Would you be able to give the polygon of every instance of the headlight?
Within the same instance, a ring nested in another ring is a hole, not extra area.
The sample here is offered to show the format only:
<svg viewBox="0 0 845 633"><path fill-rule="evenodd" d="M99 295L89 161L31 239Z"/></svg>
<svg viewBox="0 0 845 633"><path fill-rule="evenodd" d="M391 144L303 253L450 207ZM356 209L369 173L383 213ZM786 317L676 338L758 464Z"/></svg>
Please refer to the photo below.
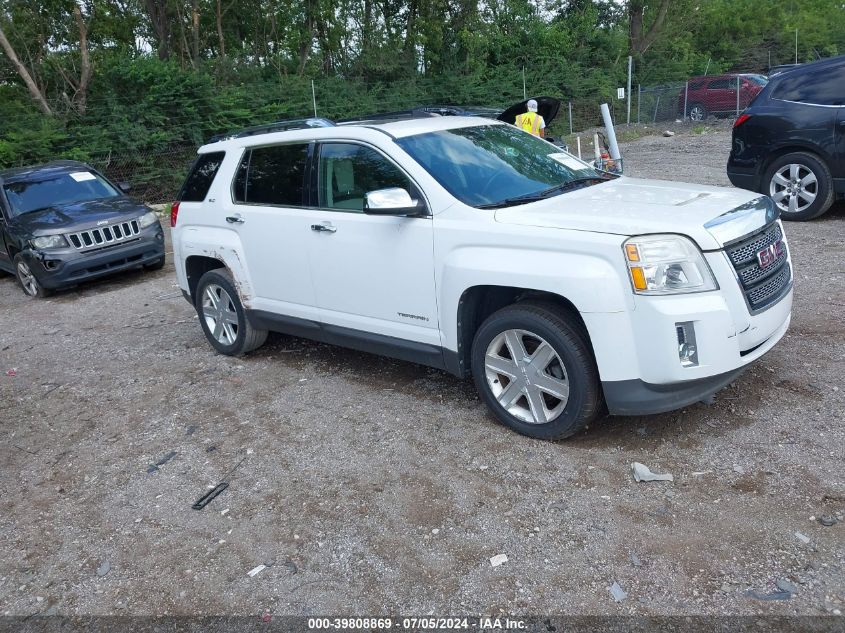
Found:
<svg viewBox="0 0 845 633"><path fill-rule="evenodd" d="M43 249L60 248L68 246L67 241L63 235L51 235L47 236L32 238L31 243L34 248Z"/></svg>
<svg viewBox="0 0 845 633"><path fill-rule="evenodd" d="M158 217L155 212L149 211L143 215L138 219L139 227L142 229L150 226L154 224L158 221Z"/></svg>
<svg viewBox="0 0 845 633"><path fill-rule="evenodd" d="M699 249L687 238L675 235L649 235L631 238L624 243L624 250L629 269L630 279L635 293L647 295L659 295L700 292L715 290L718 286L709 267Z"/></svg>

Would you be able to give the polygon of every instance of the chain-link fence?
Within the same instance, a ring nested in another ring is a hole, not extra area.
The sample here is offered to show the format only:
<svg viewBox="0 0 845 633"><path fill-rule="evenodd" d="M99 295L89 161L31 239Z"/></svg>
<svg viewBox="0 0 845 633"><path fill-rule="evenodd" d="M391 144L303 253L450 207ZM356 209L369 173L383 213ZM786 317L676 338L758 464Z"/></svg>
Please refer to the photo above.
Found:
<svg viewBox="0 0 845 633"><path fill-rule="evenodd" d="M93 157L89 162L115 183L130 185L130 195L147 203L152 204L168 202L174 200L192 162L196 156L196 146L180 146L156 152L139 153L134 155L120 154L110 154Z"/></svg>

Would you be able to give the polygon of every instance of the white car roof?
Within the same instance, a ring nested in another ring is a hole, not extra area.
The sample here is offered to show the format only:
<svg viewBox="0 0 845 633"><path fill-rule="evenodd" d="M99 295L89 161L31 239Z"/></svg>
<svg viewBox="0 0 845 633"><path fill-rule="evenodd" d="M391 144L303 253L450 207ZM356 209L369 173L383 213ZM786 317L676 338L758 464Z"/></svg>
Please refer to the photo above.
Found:
<svg viewBox="0 0 845 633"><path fill-rule="evenodd" d="M255 134L241 137L231 136L204 145L197 150L199 154L238 148L330 138L344 138L355 139L362 138L364 131L380 130L394 138L401 138L429 132L487 125L504 125L501 121L480 117L440 116L392 121L366 120L341 124L336 126L305 128ZM356 135L355 130L361 130Z"/></svg>

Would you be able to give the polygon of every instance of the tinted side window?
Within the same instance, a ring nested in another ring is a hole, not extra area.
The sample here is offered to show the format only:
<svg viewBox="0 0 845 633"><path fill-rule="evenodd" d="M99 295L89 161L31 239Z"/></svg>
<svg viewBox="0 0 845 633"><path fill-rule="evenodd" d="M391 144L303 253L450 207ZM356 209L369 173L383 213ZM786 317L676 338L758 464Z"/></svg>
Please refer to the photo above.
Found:
<svg viewBox="0 0 845 633"><path fill-rule="evenodd" d="M235 178L234 189L236 201L251 204L263 204L289 206L302 206L304 181L308 154L308 144L290 144L276 146L255 148L245 153Z"/></svg>
<svg viewBox="0 0 845 633"><path fill-rule="evenodd" d="M363 211L364 197L367 192L388 188L399 187L404 189L414 196L415 192L408 178L391 162L384 156L372 148L354 144L336 143L329 143L321 145L318 173L318 183L319 206L323 208L353 211Z"/></svg>
<svg viewBox="0 0 845 633"><path fill-rule="evenodd" d="M692 90L696 90L701 89L704 85L705 81L695 81L689 83L689 89Z"/></svg>
<svg viewBox="0 0 845 633"><path fill-rule="evenodd" d="M727 79L721 79L719 80L715 80L710 83L708 87L710 89L726 89L730 87L730 81ZM734 84L735 87L735 81Z"/></svg>
<svg viewBox="0 0 845 633"><path fill-rule="evenodd" d="M178 199L182 201L200 202L204 200L208 192L216 174L225 156L225 152L213 152L198 156L191 168L179 194Z"/></svg>
<svg viewBox="0 0 845 633"><path fill-rule="evenodd" d="M773 92L772 98L784 100L823 105L845 105L845 65L834 68L820 69L808 72L796 71L787 74L781 78Z"/></svg>

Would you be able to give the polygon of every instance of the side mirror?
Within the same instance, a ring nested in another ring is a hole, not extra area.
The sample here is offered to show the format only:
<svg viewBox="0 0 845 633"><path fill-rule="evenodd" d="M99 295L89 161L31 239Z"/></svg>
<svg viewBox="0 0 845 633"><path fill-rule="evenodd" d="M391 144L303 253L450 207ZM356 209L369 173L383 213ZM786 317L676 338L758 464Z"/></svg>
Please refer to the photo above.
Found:
<svg viewBox="0 0 845 633"><path fill-rule="evenodd" d="M366 192L363 210L365 214L376 215L401 216L418 216L426 214L426 207L421 201L412 199L409 193L405 189L396 187Z"/></svg>
<svg viewBox="0 0 845 633"><path fill-rule="evenodd" d="M125 193L129 192L131 188L131 184L128 182L119 182L118 185L121 191Z"/></svg>

